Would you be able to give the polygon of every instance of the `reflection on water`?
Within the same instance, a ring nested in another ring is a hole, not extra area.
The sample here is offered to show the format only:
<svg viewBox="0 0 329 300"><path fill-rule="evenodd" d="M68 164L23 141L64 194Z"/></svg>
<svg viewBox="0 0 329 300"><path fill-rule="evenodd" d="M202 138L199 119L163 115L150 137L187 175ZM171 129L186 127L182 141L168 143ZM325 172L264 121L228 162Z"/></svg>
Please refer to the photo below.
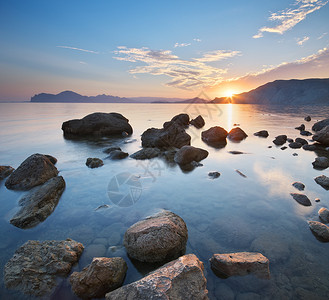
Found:
<svg viewBox="0 0 329 300"><path fill-rule="evenodd" d="M271 142L277 134L286 134L291 138L299 137L299 132L293 128L304 123L309 131L314 121L329 116L329 107L267 107L248 105L217 105L151 104L145 105L123 104L0 104L0 164L16 167L26 158L33 153L51 154L58 159L57 167L66 182L66 188L53 214L45 221L32 229L22 230L9 224L9 220L17 209L19 199L25 193L6 190L4 181L0 182L0 235L0 259L1 299L25 299L20 293L6 290L3 284L3 267L18 247L30 239L46 240L71 238L83 243L86 248L75 270L80 270L90 262L93 256L122 257L128 262L128 271L125 283L137 280L154 267L134 263L127 257L122 242L125 230L134 223L145 217L162 209L169 209L182 217L188 226L189 234L187 253L194 253L204 262L210 298L241 297L268 299L317 299L329 297L328 244L318 242L308 228L307 220L317 220L317 212L320 207L329 207L328 192L314 182L314 177L323 174L328 176L328 170L321 171L313 169L311 164L317 153L297 149L287 149L283 151ZM108 155L102 152L106 147L119 146L125 152L132 154L141 148L140 136L148 127L161 127L164 122L181 112L187 112L193 117L202 114L206 122L204 129L189 128L187 132L192 136L192 145L209 151L209 156L202 162L203 166L184 173L180 167L163 158L141 161L128 158L121 161L104 160L104 166L95 170L85 167L86 157L98 157L103 159ZM134 131L133 135L127 139L65 140L62 135L61 124L68 119L79 118L96 111L119 112L129 119ZM270 259L271 280L258 279L251 275L224 279L216 277L211 270L208 261L214 253L227 253L237 251L259 251ZM117 174L131 174L137 177L142 189L139 199L132 205L122 207L108 198L108 185ZM236 122L249 136L239 143L228 142L224 148L214 148L201 141L201 132L213 126L220 126L229 131ZM311 200L312 207L303 207L290 197L290 192L299 192L290 185L295 181L302 181L306 187L304 192ZM69 283L65 279L57 289L54 298L77 299L71 292ZM266 139L253 136L254 131L269 130L270 136ZM212 180L207 176L212 170L222 173L219 178ZM312 122L306 123L303 118L307 115L312 115ZM233 155L228 151L240 151L249 154ZM247 178L240 176L235 170L240 170ZM320 204L314 201L315 197L321 198ZM124 140L135 140L130 144ZM299 156L292 156L295 151Z"/></svg>

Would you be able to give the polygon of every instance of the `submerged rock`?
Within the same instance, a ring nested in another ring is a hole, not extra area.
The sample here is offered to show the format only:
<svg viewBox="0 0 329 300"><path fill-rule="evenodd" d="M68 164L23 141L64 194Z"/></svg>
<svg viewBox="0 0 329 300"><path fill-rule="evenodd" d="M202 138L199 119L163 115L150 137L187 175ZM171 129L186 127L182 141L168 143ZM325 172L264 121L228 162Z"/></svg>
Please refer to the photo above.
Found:
<svg viewBox="0 0 329 300"><path fill-rule="evenodd" d="M187 228L185 222L177 215L169 211L164 211L138 222L128 228L124 236L124 245L129 256L140 261L147 262L159 262L164 261L173 257L177 257L183 253L184 253L188 236Z"/></svg>
<svg viewBox="0 0 329 300"><path fill-rule="evenodd" d="M302 147L302 144L298 142L291 142L290 144L289 142L289 147L293 149L298 149Z"/></svg>
<svg viewBox="0 0 329 300"><path fill-rule="evenodd" d="M119 147L110 147L108 148L103 151L103 152L107 154L109 154L113 151L117 150L121 151L123 150Z"/></svg>
<svg viewBox="0 0 329 300"><path fill-rule="evenodd" d="M108 157L105 158L107 159L118 160L123 159L127 157L128 157L129 154L120 150L114 150L110 152Z"/></svg>
<svg viewBox="0 0 329 300"><path fill-rule="evenodd" d="M270 275L269 270L269 260L264 256L260 253L250 252L240 252L238 253L214 254L210 260L211 267L216 274L222 276L227 277L237 275L241 276L246 275L252 273L258 277L263 278L269 279Z"/></svg>
<svg viewBox="0 0 329 300"><path fill-rule="evenodd" d="M36 241L28 241L17 250L12 258L6 263L4 270L4 281L6 288L18 290L26 294L40 297L50 293L56 285L56 276L65 276L70 272L72 265L77 262L84 248L82 244L70 239L63 241L46 241L42 242Z"/></svg>
<svg viewBox="0 0 329 300"><path fill-rule="evenodd" d="M325 223L329 223L329 210L326 208L322 207L318 212L319 218Z"/></svg>
<svg viewBox="0 0 329 300"><path fill-rule="evenodd" d="M206 285L207 281L203 273L204 267L202 262L193 254L189 254L181 257L176 260L170 262L159 268L140 280L124 286L110 293L106 294L106 300L126 300L130 299L139 300L155 299L190 300L208 300L208 293Z"/></svg>
<svg viewBox="0 0 329 300"><path fill-rule="evenodd" d="M329 189L329 177L328 177L324 175L321 175L319 176L314 179L316 183L322 186L323 188L328 189Z"/></svg>
<svg viewBox="0 0 329 300"><path fill-rule="evenodd" d="M304 131L305 129L305 125L303 124L299 125L301 126L294 128L300 131Z"/></svg>
<svg viewBox="0 0 329 300"><path fill-rule="evenodd" d="M305 186L303 183L299 182L295 182L291 184L293 185L291 186L293 186L300 191L304 190Z"/></svg>
<svg viewBox="0 0 329 300"><path fill-rule="evenodd" d="M161 150L157 148L144 148L130 155L130 157L139 160L150 159L156 157L157 157L161 154Z"/></svg>
<svg viewBox="0 0 329 300"><path fill-rule="evenodd" d="M315 134L314 134L312 138L313 140L318 142L322 144L322 145L329 146L329 126L325 126L327 127L324 127L319 131Z"/></svg>
<svg viewBox="0 0 329 300"><path fill-rule="evenodd" d="M259 131L253 134L255 135L255 136L267 138L269 135L268 131L264 130L260 130L262 131Z"/></svg>
<svg viewBox="0 0 329 300"><path fill-rule="evenodd" d="M329 227L326 225L320 222L314 221L309 221L308 223L311 230L318 239L324 242L329 242Z"/></svg>
<svg viewBox="0 0 329 300"><path fill-rule="evenodd" d="M97 168L103 166L104 164L102 160L98 158L88 158L86 161L86 166L88 166L90 168Z"/></svg>
<svg viewBox="0 0 329 300"><path fill-rule="evenodd" d="M47 156L42 154L33 154L24 161L15 171L11 173L10 177L6 180L5 184L8 189L19 190L28 190L36 186L44 183L53 177L56 177L58 173L57 169Z"/></svg>
<svg viewBox="0 0 329 300"><path fill-rule="evenodd" d="M197 128L202 128L205 124L205 122L202 116L200 114L198 117L190 121L190 124L196 127Z"/></svg>
<svg viewBox="0 0 329 300"><path fill-rule="evenodd" d="M57 205L60 198L65 188L65 182L62 176L52 178L42 185L37 187L27 195L22 198L19 202L21 208L13 217L10 221L10 223L17 227L24 229L33 227L44 221L49 215L51 215Z"/></svg>
<svg viewBox="0 0 329 300"><path fill-rule="evenodd" d="M285 135L280 135L276 137L275 138L273 141L274 144L279 146L284 144L284 142L285 144L287 140L287 136Z"/></svg>
<svg viewBox="0 0 329 300"><path fill-rule="evenodd" d="M74 272L70 277L70 282L74 293L81 298L100 298L105 297L105 294L118 288L122 285L126 274L127 269L127 265L123 258L119 257L110 258L102 257L96 257L98 258L93 258L92 263L86 267L80 272Z"/></svg>
<svg viewBox="0 0 329 300"><path fill-rule="evenodd" d="M294 200L295 200L300 204L306 206L310 206L312 205L310 200L306 195L298 193L291 193L290 195L292 196Z"/></svg>
<svg viewBox="0 0 329 300"><path fill-rule="evenodd" d="M317 122L312 126L312 130L317 132L318 131L319 131L323 128L329 125L329 118L327 119L325 119L321 121Z"/></svg>
<svg viewBox="0 0 329 300"><path fill-rule="evenodd" d="M67 121L62 124L62 129L65 137L71 137L78 136L76 137L97 136L101 137L106 136L122 136L122 133L125 132L132 135L133 130L130 124L129 125L129 120L122 115L118 113L103 113L97 112L88 115L81 119L76 119Z"/></svg>
<svg viewBox="0 0 329 300"><path fill-rule="evenodd" d="M181 165L184 165L189 164L193 161L199 162L207 157L209 153L205 150L200 148L198 148L191 146L184 146L176 152L174 159L175 162Z"/></svg>
<svg viewBox="0 0 329 300"><path fill-rule="evenodd" d="M300 132L301 135L306 136L310 136L313 134L311 132L304 130Z"/></svg>
<svg viewBox="0 0 329 300"><path fill-rule="evenodd" d="M241 128L237 127L234 128L228 133L227 138L228 138L233 141L240 141L244 139L248 136Z"/></svg>
<svg viewBox="0 0 329 300"><path fill-rule="evenodd" d="M14 170L15 169L10 166L0 166L0 180L2 180L9 176Z"/></svg>
<svg viewBox="0 0 329 300"><path fill-rule="evenodd" d="M213 172L209 172L208 175L211 179L215 179L219 177L220 177L221 173L220 175L220 172L215 171Z"/></svg>
<svg viewBox="0 0 329 300"><path fill-rule="evenodd" d="M326 157L316 157L314 162L312 162L313 167L316 168L321 169L325 169L329 167L329 159Z"/></svg>
<svg viewBox="0 0 329 300"><path fill-rule="evenodd" d="M202 135L202 140L208 144L225 143L226 145L226 138L228 134L226 130L223 128L219 126L214 126L216 127L211 127L211 128L207 130L202 132L201 137Z"/></svg>

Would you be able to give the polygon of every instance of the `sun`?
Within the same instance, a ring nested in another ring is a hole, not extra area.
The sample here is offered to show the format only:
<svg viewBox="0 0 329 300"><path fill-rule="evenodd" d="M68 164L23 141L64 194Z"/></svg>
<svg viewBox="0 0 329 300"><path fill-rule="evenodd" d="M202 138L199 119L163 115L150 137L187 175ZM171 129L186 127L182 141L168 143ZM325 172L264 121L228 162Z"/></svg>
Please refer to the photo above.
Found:
<svg viewBox="0 0 329 300"><path fill-rule="evenodd" d="M225 93L225 97L229 98L233 98L231 97L235 94L234 91L230 90L227 90Z"/></svg>

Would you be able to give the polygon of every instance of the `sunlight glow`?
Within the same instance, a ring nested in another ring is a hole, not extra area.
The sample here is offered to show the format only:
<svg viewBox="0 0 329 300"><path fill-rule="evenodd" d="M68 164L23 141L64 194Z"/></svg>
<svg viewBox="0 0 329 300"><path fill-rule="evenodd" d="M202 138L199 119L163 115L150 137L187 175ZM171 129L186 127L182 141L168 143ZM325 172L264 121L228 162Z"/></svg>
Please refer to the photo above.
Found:
<svg viewBox="0 0 329 300"><path fill-rule="evenodd" d="M227 90L225 94L225 97L230 98L232 98L233 94L234 96L234 91L230 90Z"/></svg>

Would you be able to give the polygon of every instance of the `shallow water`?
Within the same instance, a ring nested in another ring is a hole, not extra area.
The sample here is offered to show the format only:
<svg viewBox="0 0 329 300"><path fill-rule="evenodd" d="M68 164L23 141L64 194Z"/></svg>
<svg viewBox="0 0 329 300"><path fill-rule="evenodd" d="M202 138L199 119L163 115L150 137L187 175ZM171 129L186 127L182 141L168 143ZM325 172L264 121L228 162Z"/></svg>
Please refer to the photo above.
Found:
<svg viewBox="0 0 329 300"><path fill-rule="evenodd" d="M314 182L314 177L323 174L328 176L328 170L314 170L311 163L318 154L300 149L287 149L283 151L271 142L276 135L285 134L292 138L298 137L300 132L293 128L304 123L309 131L315 121L329 116L329 107L267 107L247 105L124 104L74 104L0 103L0 165L10 165L17 168L21 162L33 153L51 154L58 159L57 167L66 182L66 188L53 214L35 228L23 230L13 226L8 222L18 208L18 200L25 193L7 190L4 181L0 182L0 263L0 299L31 299L18 292L6 290L3 283L3 268L18 247L30 239L42 240L71 238L84 244L85 250L78 263L72 271L80 270L91 262L92 256L122 256L129 265L125 284L138 280L153 268L130 261L122 245L123 234L127 228L137 221L162 209L168 209L180 215L188 225L189 235L186 252L195 254L204 262L210 299L237 299L242 296L252 299L320 299L329 297L329 266L328 244L319 242L312 234L308 227L307 220L318 220L317 213L319 207L329 207L328 192ZM148 127L161 127L164 122L181 112L189 113L192 118L202 114L206 122L205 128L198 130L191 126L187 132L192 136L192 145L208 150L210 156L202 161L203 165L190 172L182 171L179 166L170 164L159 158L143 161L137 161L130 158L119 161L104 160L104 167L91 170L84 165L88 157L105 158L104 148L117 145L130 155L141 148L140 136ZM125 139L109 139L75 141L63 139L61 123L72 118L79 118L96 111L121 113L129 119L134 131L133 135ZM259 251L270 259L271 280L258 279L251 275L224 279L216 277L209 267L208 261L212 254L238 251ZM228 141L226 147L219 149L212 148L201 141L200 137L203 130L217 125L229 130L237 123L250 136L239 144ZM109 183L128 174L138 183L131 189L127 183L120 186L122 194L133 192L133 201L125 207L115 205L108 196ZM301 180L306 186L304 193L311 199L312 207L303 207L290 197L290 192L298 192L290 183ZM72 293L69 282L65 279L60 281L52 299L77 299ZM256 137L252 133L263 129L269 130L270 135L267 139ZM220 171L221 177L212 180L208 177L209 171ZM304 122L305 115L312 115L312 122ZM246 152L240 155L229 154L233 150ZM246 178L238 174L236 169L245 174ZM320 198L322 202L316 203L314 198ZM95 209L105 204L110 207Z"/></svg>

